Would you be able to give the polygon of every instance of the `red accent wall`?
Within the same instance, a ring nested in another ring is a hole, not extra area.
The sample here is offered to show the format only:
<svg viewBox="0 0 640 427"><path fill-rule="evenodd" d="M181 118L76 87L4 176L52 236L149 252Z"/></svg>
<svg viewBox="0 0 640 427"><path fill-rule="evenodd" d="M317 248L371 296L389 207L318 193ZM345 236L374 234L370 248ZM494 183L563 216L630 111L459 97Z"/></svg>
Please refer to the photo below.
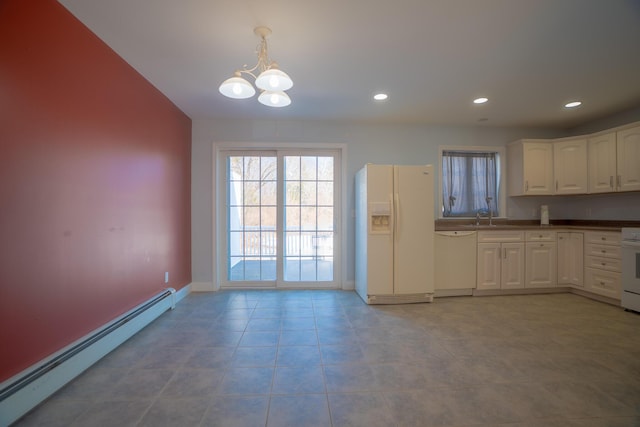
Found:
<svg viewBox="0 0 640 427"><path fill-rule="evenodd" d="M179 289L191 282L190 223L190 170L191 120L55 0L0 0L0 382L10 377L106 323L169 286ZM164 271L170 271L170 284L164 284Z"/></svg>

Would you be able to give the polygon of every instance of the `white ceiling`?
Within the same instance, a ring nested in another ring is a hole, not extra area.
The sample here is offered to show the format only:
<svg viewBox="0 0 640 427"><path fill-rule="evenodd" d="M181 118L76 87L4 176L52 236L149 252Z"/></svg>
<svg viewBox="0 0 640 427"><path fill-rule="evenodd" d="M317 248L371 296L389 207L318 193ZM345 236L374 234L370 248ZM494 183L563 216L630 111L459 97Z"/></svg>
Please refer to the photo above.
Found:
<svg viewBox="0 0 640 427"><path fill-rule="evenodd" d="M337 120L499 126L531 126L569 128L640 104L640 1L632 0L278 0L58 0L192 119L227 118ZM293 104L280 109L264 107L256 99L230 100L218 93L218 85L245 64L253 66L256 61L255 49L259 41L252 30L261 24L272 28L268 53L295 82L289 93ZM370 98L377 90L389 93L389 101L375 104ZM575 98L584 102L577 110L565 110L563 104ZM490 99L486 105L474 105L471 101L481 95Z"/></svg>

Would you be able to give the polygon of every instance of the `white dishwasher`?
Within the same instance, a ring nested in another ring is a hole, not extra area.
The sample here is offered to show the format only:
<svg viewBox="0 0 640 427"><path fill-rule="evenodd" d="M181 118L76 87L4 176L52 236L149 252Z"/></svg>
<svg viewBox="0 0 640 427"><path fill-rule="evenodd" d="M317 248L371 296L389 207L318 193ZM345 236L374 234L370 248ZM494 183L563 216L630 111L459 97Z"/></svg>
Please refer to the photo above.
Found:
<svg viewBox="0 0 640 427"><path fill-rule="evenodd" d="M473 290L476 286L477 246L477 231L436 231L435 236L435 297L451 296L472 295Z"/></svg>

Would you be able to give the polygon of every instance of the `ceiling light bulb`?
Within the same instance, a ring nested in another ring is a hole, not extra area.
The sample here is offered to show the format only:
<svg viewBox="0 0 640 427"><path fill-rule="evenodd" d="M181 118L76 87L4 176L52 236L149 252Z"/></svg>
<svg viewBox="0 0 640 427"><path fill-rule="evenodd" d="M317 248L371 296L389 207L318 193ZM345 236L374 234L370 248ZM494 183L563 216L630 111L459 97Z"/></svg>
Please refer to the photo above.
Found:
<svg viewBox="0 0 640 427"><path fill-rule="evenodd" d="M256 79L255 83L258 88L268 91L285 91L291 88L293 85L291 78L284 72L276 68L271 68L261 73Z"/></svg>
<svg viewBox="0 0 640 427"><path fill-rule="evenodd" d="M251 98L255 93L255 89L248 81L243 78L238 76L234 76L226 80L220 85L219 90L222 94L230 98L238 99Z"/></svg>
<svg viewBox="0 0 640 427"><path fill-rule="evenodd" d="M573 101L566 104L565 105L566 108L574 108L579 106L583 103L579 101Z"/></svg>
<svg viewBox="0 0 640 427"><path fill-rule="evenodd" d="M475 104L482 104L487 102L488 100L489 99L485 97L481 97L476 99L473 101Z"/></svg>
<svg viewBox="0 0 640 427"><path fill-rule="evenodd" d="M382 101L388 99L388 95L384 93L377 93L379 94L375 94L373 98L375 99L373 100Z"/></svg>
<svg viewBox="0 0 640 427"><path fill-rule="evenodd" d="M281 91L264 91L258 96L258 101L264 105L272 107L283 107L287 106L291 104L291 100L285 92Z"/></svg>

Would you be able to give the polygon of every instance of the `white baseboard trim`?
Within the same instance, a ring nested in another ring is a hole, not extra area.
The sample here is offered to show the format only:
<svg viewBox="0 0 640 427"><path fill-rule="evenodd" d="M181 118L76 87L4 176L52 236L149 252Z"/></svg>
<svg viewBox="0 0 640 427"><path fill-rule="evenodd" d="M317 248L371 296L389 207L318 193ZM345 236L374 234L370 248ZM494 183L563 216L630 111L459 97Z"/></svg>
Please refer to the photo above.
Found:
<svg viewBox="0 0 640 427"><path fill-rule="evenodd" d="M192 292L192 284L188 284L179 290L174 293L174 306L187 296L188 294Z"/></svg>
<svg viewBox="0 0 640 427"><path fill-rule="evenodd" d="M176 293L174 289L169 289L134 308L110 322L20 373L0 384L0 426L7 426L13 423L95 363L153 321L166 311L175 307L175 302L185 297L190 292L190 285Z"/></svg>
<svg viewBox="0 0 640 427"><path fill-rule="evenodd" d="M563 293L568 293L570 288L564 287L557 287L555 288L529 288L511 289L489 290L483 290L473 289L473 296L489 296L512 295L527 295L540 294Z"/></svg>
<svg viewBox="0 0 640 427"><path fill-rule="evenodd" d="M574 294L578 295L594 300L612 305L620 307L621 305L621 300L599 295L594 293L572 287L569 291Z"/></svg>
<svg viewBox="0 0 640 427"><path fill-rule="evenodd" d="M214 292L218 290L214 286L213 282L193 282L190 284L191 290L191 292Z"/></svg>
<svg viewBox="0 0 640 427"><path fill-rule="evenodd" d="M355 290L355 281L344 281L342 285L342 289L344 290L348 290L350 291Z"/></svg>
<svg viewBox="0 0 640 427"><path fill-rule="evenodd" d="M441 290L436 289L434 292L434 297L438 298L441 297L467 296L473 296L473 289L469 288L470 289L439 289Z"/></svg>

